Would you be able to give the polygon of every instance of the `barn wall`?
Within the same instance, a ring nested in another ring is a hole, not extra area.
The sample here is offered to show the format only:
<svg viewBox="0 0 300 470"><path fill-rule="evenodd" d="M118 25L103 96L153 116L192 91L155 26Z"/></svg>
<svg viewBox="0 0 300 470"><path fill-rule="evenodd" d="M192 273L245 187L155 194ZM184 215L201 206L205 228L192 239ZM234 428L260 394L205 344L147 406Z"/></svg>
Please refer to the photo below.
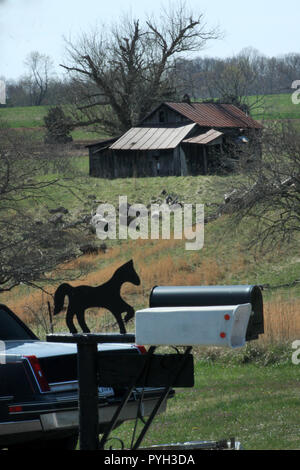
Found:
<svg viewBox="0 0 300 470"><path fill-rule="evenodd" d="M203 147L202 145L184 144L183 145L183 149L185 153L186 157L186 170L188 175L193 175L204 174L204 158Z"/></svg>
<svg viewBox="0 0 300 470"><path fill-rule="evenodd" d="M90 176L110 179L119 178L144 177L171 176L181 176L205 174L208 169L208 171L214 168L212 161L216 156L214 155L219 146L205 146L205 150L207 157L207 170L204 163L204 145L183 144L173 150L157 151L113 151L108 149L100 151L96 153L90 154Z"/></svg>
<svg viewBox="0 0 300 470"><path fill-rule="evenodd" d="M104 178L113 178L114 172L114 166L112 156L110 150L101 150L97 152L93 148L93 150L89 149L89 172L90 176Z"/></svg>
<svg viewBox="0 0 300 470"><path fill-rule="evenodd" d="M143 151L113 151L109 149L105 149L97 152L90 152L90 176L113 179L114 178L168 176L181 175L180 162L180 157L177 150Z"/></svg>

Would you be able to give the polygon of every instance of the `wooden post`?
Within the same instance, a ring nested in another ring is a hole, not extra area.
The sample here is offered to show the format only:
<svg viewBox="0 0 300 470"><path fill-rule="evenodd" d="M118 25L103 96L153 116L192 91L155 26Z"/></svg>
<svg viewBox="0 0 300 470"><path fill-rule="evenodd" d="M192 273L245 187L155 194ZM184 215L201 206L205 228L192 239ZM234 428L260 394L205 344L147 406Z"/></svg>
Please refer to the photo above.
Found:
<svg viewBox="0 0 300 470"><path fill-rule="evenodd" d="M50 327L50 331L52 334L54 330L53 325L53 319L51 309L50 303L49 301L47 302L48 308L49 317Z"/></svg>
<svg viewBox="0 0 300 470"><path fill-rule="evenodd" d="M205 144L203 147L203 155L204 171L204 175L208 174L207 173L208 166L207 161L207 152Z"/></svg>
<svg viewBox="0 0 300 470"><path fill-rule="evenodd" d="M79 382L79 427L80 431L79 436L80 446L80 450L97 450L99 445L98 418L98 395L97 372L97 344L90 343L77 344L78 354L78 375L80 379Z"/></svg>

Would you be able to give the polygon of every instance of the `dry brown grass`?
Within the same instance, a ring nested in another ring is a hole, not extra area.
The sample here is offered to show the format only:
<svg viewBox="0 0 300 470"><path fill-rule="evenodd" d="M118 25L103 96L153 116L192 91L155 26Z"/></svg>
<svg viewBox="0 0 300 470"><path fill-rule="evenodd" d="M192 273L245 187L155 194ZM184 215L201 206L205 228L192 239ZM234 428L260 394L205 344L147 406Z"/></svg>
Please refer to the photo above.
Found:
<svg viewBox="0 0 300 470"><path fill-rule="evenodd" d="M266 302L264 307L265 329L265 333L262 337L262 341L267 342L281 342L289 340L300 339L300 301L293 299L287 300L275 295L273 300Z"/></svg>
<svg viewBox="0 0 300 470"><path fill-rule="evenodd" d="M229 275L233 272L237 274L245 270L246 262L243 255L239 255L224 267L223 263L214 257L202 258L199 252L192 252L184 256L175 256L176 248L181 241L175 240L158 240L154 242L142 240L136 240L133 256L135 267L142 281L141 286L134 286L130 284L125 284L122 290L122 294L128 302L138 308L148 306L150 290L156 285L214 285L228 283ZM300 304L295 300L286 300L275 294L271 301L265 301L265 333L261 340L265 342L283 341L300 338ZM116 269L130 258L121 258L121 252L125 257L127 249L130 254L130 248L125 245L121 248L117 245L105 254L93 255L86 255L72 261L65 266L68 269L78 269L82 263L93 268L98 263L101 267L88 273L82 278L70 283L75 286L81 284L92 285L99 285L108 280ZM2 295L1 302L6 304L22 318L26 321L33 321L32 310L39 311L49 300L52 305L52 298L37 290L29 289L25 292L15 295L16 291ZM49 291L54 292L56 286L48 286ZM98 313L99 318L104 315L102 311Z"/></svg>

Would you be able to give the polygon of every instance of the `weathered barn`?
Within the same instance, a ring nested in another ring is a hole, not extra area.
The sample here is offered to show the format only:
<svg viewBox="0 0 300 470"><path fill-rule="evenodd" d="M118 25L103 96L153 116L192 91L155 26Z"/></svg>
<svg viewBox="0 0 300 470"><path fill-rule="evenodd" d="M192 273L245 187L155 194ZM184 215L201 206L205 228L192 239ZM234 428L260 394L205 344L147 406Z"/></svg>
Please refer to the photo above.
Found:
<svg viewBox="0 0 300 470"><path fill-rule="evenodd" d="M154 176L178 176L204 174L217 171L230 153L236 155L235 149L240 145L251 145L258 142L262 126L234 105L228 104L204 103L175 103L167 102L161 104L142 120L139 126L130 129L120 137L89 145L90 175L105 178L137 177ZM259 155L259 146L256 146L255 153Z"/></svg>

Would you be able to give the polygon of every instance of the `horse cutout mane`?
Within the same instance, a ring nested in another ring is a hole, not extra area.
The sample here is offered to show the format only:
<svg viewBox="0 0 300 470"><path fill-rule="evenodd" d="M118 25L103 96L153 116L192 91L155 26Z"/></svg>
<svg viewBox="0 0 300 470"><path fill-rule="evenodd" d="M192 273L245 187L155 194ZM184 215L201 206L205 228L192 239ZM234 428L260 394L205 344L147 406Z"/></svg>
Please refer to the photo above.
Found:
<svg viewBox="0 0 300 470"><path fill-rule="evenodd" d="M135 285L140 285L140 279L134 268L132 259L116 270L111 279L99 286L95 287L83 285L72 287L69 283L64 283L59 286L55 292L54 297L54 315L57 315L63 308L65 296L68 296L69 300L66 316L66 323L71 333L77 333L73 320L75 314L81 328L84 333L89 333L90 331L85 321L84 315L86 309L93 307L100 307L108 309L114 316L119 326L120 332L122 334L126 333L125 323L134 317L135 312L133 308L122 299L120 293L122 283L129 282ZM126 311L126 315L123 322L121 314Z"/></svg>

